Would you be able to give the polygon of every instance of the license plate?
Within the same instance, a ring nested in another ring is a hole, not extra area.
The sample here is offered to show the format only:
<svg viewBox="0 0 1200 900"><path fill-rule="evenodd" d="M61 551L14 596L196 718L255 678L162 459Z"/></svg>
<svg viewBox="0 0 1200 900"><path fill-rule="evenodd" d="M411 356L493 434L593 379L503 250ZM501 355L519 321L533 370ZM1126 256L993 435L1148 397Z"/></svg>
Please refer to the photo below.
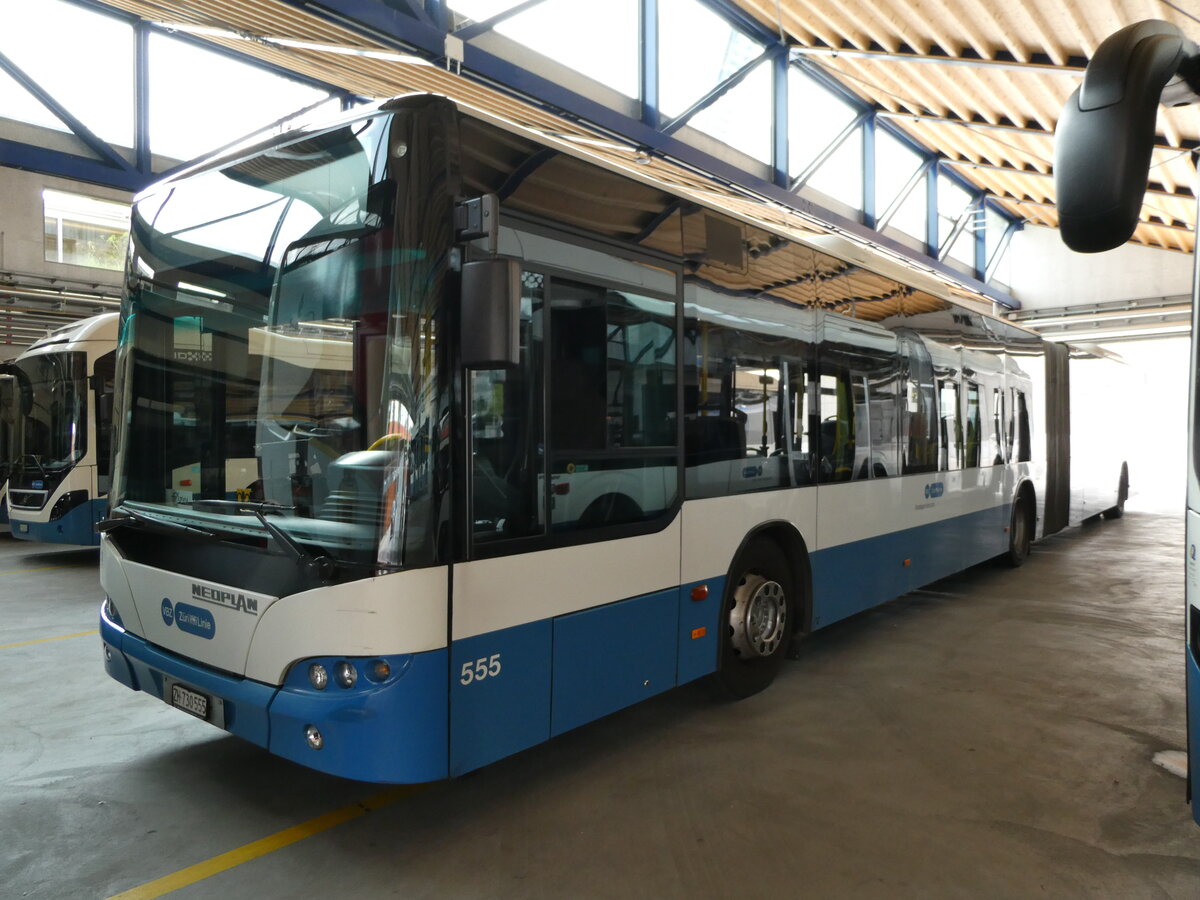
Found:
<svg viewBox="0 0 1200 900"><path fill-rule="evenodd" d="M191 714L201 719L208 720L209 698L205 695L189 689L179 684L171 684L171 704L175 707Z"/></svg>

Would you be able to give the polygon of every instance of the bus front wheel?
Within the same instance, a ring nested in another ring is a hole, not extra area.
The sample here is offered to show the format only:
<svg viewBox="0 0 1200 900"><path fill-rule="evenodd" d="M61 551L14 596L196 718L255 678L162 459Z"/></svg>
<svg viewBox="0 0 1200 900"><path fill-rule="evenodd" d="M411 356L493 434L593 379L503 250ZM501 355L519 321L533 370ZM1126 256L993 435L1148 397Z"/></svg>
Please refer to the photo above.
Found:
<svg viewBox="0 0 1200 900"><path fill-rule="evenodd" d="M760 539L744 550L731 573L726 589L719 622L722 636L719 651L718 668L710 680L717 693L726 697L741 699L762 691L773 681L787 652L796 620L795 585L791 570L780 547L772 540Z"/></svg>

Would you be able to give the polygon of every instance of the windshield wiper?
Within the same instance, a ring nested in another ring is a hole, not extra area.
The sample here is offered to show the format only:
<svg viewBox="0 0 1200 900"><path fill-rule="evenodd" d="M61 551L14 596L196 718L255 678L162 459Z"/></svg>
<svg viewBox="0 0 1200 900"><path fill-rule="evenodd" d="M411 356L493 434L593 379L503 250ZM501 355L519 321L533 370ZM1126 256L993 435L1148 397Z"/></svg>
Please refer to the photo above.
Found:
<svg viewBox="0 0 1200 900"><path fill-rule="evenodd" d="M22 468L24 465L25 458L32 459L40 472L43 478L47 478L48 474L38 454L29 453L22 455L21 460Z"/></svg>
<svg viewBox="0 0 1200 900"><path fill-rule="evenodd" d="M306 575L323 582L329 581L336 571L337 563L327 555L312 556L289 534L272 523L267 519L266 512L276 513L295 508L268 501L254 502L246 502L233 500L202 499L189 502L193 508L208 506L254 513L265 529L283 550L285 555L290 556Z"/></svg>
<svg viewBox="0 0 1200 900"><path fill-rule="evenodd" d="M136 511L120 506L114 515L99 522L95 526L97 531L106 532L136 524L142 525L148 530L160 533L183 534L203 540L216 540L232 535L232 533L211 529L203 529L185 525L181 523Z"/></svg>

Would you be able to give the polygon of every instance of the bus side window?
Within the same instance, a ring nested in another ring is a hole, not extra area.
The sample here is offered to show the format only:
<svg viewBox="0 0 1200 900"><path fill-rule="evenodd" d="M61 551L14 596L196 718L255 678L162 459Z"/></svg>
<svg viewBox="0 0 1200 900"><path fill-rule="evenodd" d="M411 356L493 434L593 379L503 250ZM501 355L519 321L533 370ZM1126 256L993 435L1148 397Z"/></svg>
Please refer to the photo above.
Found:
<svg viewBox="0 0 1200 900"><path fill-rule="evenodd" d="M938 442L936 426L936 407L933 366L928 350L918 334L902 333L900 345L907 365L907 375L905 387L905 404L901 407L902 423L901 439L905 450L903 469L905 474L935 471L938 464Z"/></svg>
<svg viewBox="0 0 1200 900"><path fill-rule="evenodd" d="M549 518L552 531L587 529L646 521L657 517L676 502L677 482L677 362L676 301L607 289L593 285L554 279L550 281L549 364Z"/></svg>
<svg viewBox="0 0 1200 900"><path fill-rule="evenodd" d="M964 468L979 467L981 456L981 420L980 393L979 384L968 380L966 394L966 416L964 445L965 449Z"/></svg>
<svg viewBox="0 0 1200 900"><path fill-rule="evenodd" d="M939 406L940 418L939 435L940 443L939 470L957 470L962 468L963 450L963 440L962 423L959 412L959 385L956 380L944 379L939 381Z"/></svg>
<svg viewBox="0 0 1200 900"><path fill-rule="evenodd" d="M795 449L804 438L806 409L803 393L807 346L802 342L728 328L720 324L690 319L686 327L684 434L687 496L691 498L719 496L780 488L810 483L807 458L797 454Z"/></svg>
<svg viewBox="0 0 1200 900"><path fill-rule="evenodd" d="M545 508L540 487L545 482L542 403L544 275L524 271L519 329L519 364L511 369L477 370L470 373L471 517L475 544L540 535L545 532Z"/></svg>
<svg viewBox="0 0 1200 900"><path fill-rule="evenodd" d="M1032 456L1030 422L1030 418L1025 393L1016 389L1017 429L1017 440L1016 461L1025 462L1031 461Z"/></svg>
<svg viewBox="0 0 1200 900"><path fill-rule="evenodd" d="M811 408L815 394L810 393L803 361L795 360L788 365L788 394L790 406L791 457L794 483L798 485L810 484L815 480L812 465L816 455L816 442L810 430L815 417L815 410Z"/></svg>
<svg viewBox="0 0 1200 900"><path fill-rule="evenodd" d="M991 447L993 456L991 465L999 465L1006 462L1004 443L1004 401L1003 392L998 388L994 388L992 398L993 405L992 412L992 424Z"/></svg>

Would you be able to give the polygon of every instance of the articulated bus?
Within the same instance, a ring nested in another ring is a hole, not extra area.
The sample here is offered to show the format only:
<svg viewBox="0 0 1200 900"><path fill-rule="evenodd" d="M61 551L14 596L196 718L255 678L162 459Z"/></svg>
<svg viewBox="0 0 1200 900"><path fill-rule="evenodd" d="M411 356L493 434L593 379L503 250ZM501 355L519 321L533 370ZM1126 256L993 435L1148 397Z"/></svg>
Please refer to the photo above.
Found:
<svg viewBox="0 0 1200 900"><path fill-rule="evenodd" d="M1175 26L1162 20L1147 20L1123 28L1106 38L1093 53L1081 84L1066 103L1056 133L1054 166L1061 235L1069 248L1081 252L1100 252L1119 247L1131 238L1139 222L1155 140L1157 106L1179 106L1200 103L1200 49ZM1186 794L1195 822L1200 825L1200 803L1196 802L1197 777L1200 772L1200 564L1197 560L1197 546L1200 542L1200 405L1200 334L1200 272L1198 268L1193 281L1192 341L1189 422L1190 439L1186 511L1185 649L1188 776Z"/></svg>
<svg viewBox="0 0 1200 900"><path fill-rule="evenodd" d="M680 684L705 678L722 694L743 698L767 687L798 637L995 556L1020 565L1034 540L1087 516L1121 512L1129 482L1117 458L1100 486L1073 481L1066 413L1070 351L952 299L946 284L833 235L785 227L682 198L652 176L602 165L587 148L425 94L396 99L323 129L305 131L195 166L136 199L117 365L117 427L110 517L101 524L102 643L111 677L298 763L349 779L418 783L467 772Z"/></svg>
<svg viewBox="0 0 1200 900"><path fill-rule="evenodd" d="M116 312L97 315L62 326L30 346L15 361L0 367L0 373L10 376L14 388L13 451L8 480L7 502L12 535L25 540L85 545L98 545L100 537L94 526L105 517L111 472L111 424L118 316Z"/></svg>

